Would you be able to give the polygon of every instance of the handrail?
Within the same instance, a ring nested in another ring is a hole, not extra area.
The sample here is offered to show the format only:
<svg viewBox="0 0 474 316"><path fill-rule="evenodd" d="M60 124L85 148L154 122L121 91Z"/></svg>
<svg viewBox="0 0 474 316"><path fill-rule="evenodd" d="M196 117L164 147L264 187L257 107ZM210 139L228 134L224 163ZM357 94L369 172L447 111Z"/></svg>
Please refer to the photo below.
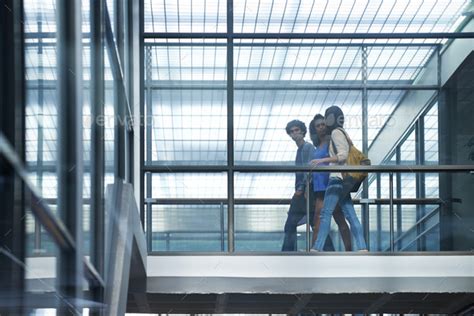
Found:
<svg viewBox="0 0 474 316"><path fill-rule="evenodd" d="M174 166L165 165L161 166L143 166L142 172L170 173L197 172L224 172L229 171L245 173L263 173L286 172L374 172L378 172L387 173L392 172L396 173L417 172L435 173L440 172L474 172L474 164L470 165L382 165L360 166L320 166L316 167L308 166L290 166L286 165L278 166L246 166L248 165L232 166L198 165Z"/></svg>
<svg viewBox="0 0 474 316"><path fill-rule="evenodd" d="M0 131L0 157L3 156L8 164L10 165L20 178L25 185L25 189L31 193L31 206L33 213L42 226L46 229L52 238L58 246L68 251L76 251L76 244L63 222L54 214L49 206L39 193L35 186L29 181L27 173L20 160L7 140L4 135ZM84 258L83 259L84 269L86 278L92 283L103 287L105 284L103 280L92 265Z"/></svg>
<svg viewBox="0 0 474 316"><path fill-rule="evenodd" d="M153 198L149 199L145 199L145 204L150 203L154 205L212 205L227 204L228 200L224 198L206 198L202 199L194 198ZM239 205L286 205L290 204L291 199L286 198L282 199L270 198L272 199L258 198L244 198L240 199L238 198L234 200L234 204ZM424 205L441 204L442 200L438 198L422 198L418 199L412 198L398 198L393 200L393 204L414 205ZM383 205L390 205L390 199L375 199L368 198L364 199L354 199L352 200L354 204Z"/></svg>

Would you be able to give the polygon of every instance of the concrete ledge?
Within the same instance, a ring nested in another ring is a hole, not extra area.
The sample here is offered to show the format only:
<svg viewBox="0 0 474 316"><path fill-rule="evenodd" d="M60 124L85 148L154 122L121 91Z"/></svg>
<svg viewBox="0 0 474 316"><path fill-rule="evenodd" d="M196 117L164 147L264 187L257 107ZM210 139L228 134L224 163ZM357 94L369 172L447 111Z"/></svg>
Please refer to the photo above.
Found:
<svg viewBox="0 0 474 316"><path fill-rule="evenodd" d="M335 294L340 293L411 293L415 292L446 293L474 293L474 256L405 256L349 255L345 256L317 255L302 256L148 256L147 293L266 293L270 294L315 293Z"/></svg>

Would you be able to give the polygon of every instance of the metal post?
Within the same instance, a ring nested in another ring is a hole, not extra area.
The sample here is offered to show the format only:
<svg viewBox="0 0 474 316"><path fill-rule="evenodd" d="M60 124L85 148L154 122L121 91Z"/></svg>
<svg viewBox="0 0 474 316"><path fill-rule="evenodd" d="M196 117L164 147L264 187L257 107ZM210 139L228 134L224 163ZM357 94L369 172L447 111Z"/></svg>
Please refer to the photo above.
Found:
<svg viewBox="0 0 474 316"><path fill-rule="evenodd" d="M424 155L424 114L416 122L415 127L416 161L416 165L423 165L425 160ZM425 173L416 173L416 198L425 198ZM416 205L416 223L424 216L425 205ZM417 251L423 251L425 242L425 238L423 237L417 240ZM417 225L417 236L422 233L423 229L422 225Z"/></svg>
<svg viewBox="0 0 474 316"><path fill-rule="evenodd" d="M146 53L145 59L146 91L146 117L145 122L146 126L144 127L146 130L146 147L145 145L146 153L145 159L147 165L151 165L152 159L152 125L153 121L150 119L153 117L152 104L152 91L150 87L151 75L152 77L151 69L152 67L151 48L147 48ZM149 251L151 251L152 245L152 228L148 226L149 222L151 224L152 219L151 208L147 206L145 212L144 217L146 217L146 228L148 247ZM146 191L141 194L146 195L146 199L152 198L152 174L148 171L145 175L145 187ZM142 143L145 141L141 139Z"/></svg>
<svg viewBox="0 0 474 316"><path fill-rule="evenodd" d="M306 184L306 234L306 251L309 252L311 248L312 245L310 243L311 239L310 232L310 181L311 173L307 173Z"/></svg>
<svg viewBox="0 0 474 316"><path fill-rule="evenodd" d="M147 201L146 204L146 236L147 246L148 252L149 252L153 251L152 246L153 246L152 241L153 243L152 222L152 206L151 202ZM148 186L148 178L152 176L148 172L147 175L147 188Z"/></svg>
<svg viewBox="0 0 474 316"><path fill-rule="evenodd" d="M38 188L42 188L43 176L44 168L43 161L44 147L43 149L44 139L44 128L43 130L44 122L44 82L43 77L44 73L43 64L43 41L42 37L38 37L38 51L37 49L38 56L38 97L37 101L38 101L39 114L37 118L38 122L37 133L38 131L37 140L37 145L38 143L36 159L37 158L36 164L37 168L36 176L37 175L36 183ZM35 218L35 244L34 251L37 253L41 252L41 226L38 220ZM41 15L42 14L38 13L38 19L37 23L38 31L41 34L43 31L42 26Z"/></svg>
<svg viewBox="0 0 474 316"><path fill-rule="evenodd" d="M377 249L379 252L382 248L382 214L381 205L377 203ZM380 199L381 197L381 174L377 172L377 180L376 178L377 184L377 198Z"/></svg>
<svg viewBox="0 0 474 316"><path fill-rule="evenodd" d="M228 177L227 181L228 183L228 188L227 192L228 196L228 252L234 252L234 173L233 169L234 165L234 131L233 122L234 114L233 110L234 104L234 99L233 60L233 40L231 35L233 34L233 0L227 0L227 32L228 36L227 41L227 143Z"/></svg>
<svg viewBox="0 0 474 316"><path fill-rule="evenodd" d="M368 155L368 92L367 88L368 74L368 58L367 49L366 45L361 47L362 55L362 81L363 85L362 94L362 150L364 154ZM370 230L369 205L366 203L361 205L361 213L362 223L364 234L368 249L370 250ZM367 200L368 196L368 181L366 178L363 183L362 190L362 198Z"/></svg>
<svg viewBox="0 0 474 316"><path fill-rule="evenodd" d="M396 209L397 227L396 231L397 237L401 235L402 233L402 205L398 204L397 203ZM396 198L400 198L402 197L401 174L399 171L397 174L396 172ZM401 145L396 146L396 165L401 165Z"/></svg>
<svg viewBox="0 0 474 316"><path fill-rule="evenodd" d="M142 115L145 113L145 75L144 73L145 69L144 62L145 64L144 51L144 41L143 37L144 29L144 0L139 0L139 73L140 87L139 91L140 95L140 108L139 115L140 113L139 136L139 162L140 166L139 173L139 178L140 194L139 201L140 219L142 224L142 228L144 228L145 219L144 200L144 192L145 188L144 183L144 172L143 170L145 158L144 150L145 125L148 121L146 116Z"/></svg>
<svg viewBox="0 0 474 316"><path fill-rule="evenodd" d="M389 196L390 202L389 209L390 237L390 251L394 253L394 221L393 217L394 213L393 202L393 172L389 172Z"/></svg>
<svg viewBox="0 0 474 316"><path fill-rule="evenodd" d="M77 305L78 299L82 298L83 271L82 232L82 205L83 149L81 117L83 117L82 108L82 43L81 20L81 0L64 1L58 0L56 4L57 10L57 25L58 109L58 207L61 218L70 234L76 243L76 252L64 250L59 251L57 270L58 292L64 299L59 302L58 314L82 314L82 310Z"/></svg>
<svg viewBox="0 0 474 316"><path fill-rule="evenodd" d="M104 128L103 124L99 124L104 115L104 101L105 97L104 72L104 9L105 9L104 0L90 0L91 41L90 42L91 47L90 52L91 63L90 90L90 98L91 114L93 122L91 129L91 151L90 160L91 168L90 172L91 178L91 241L91 256L92 262L98 272L101 276L105 276L105 233L104 186L105 166L104 149L105 151L104 138ZM104 289L100 287L92 289L93 299L98 302L104 302ZM93 314L100 314L98 311Z"/></svg>
<svg viewBox="0 0 474 316"><path fill-rule="evenodd" d="M225 239L224 216L224 205L221 201L220 206L220 235L221 247L221 251L224 252L225 248L225 242L224 237Z"/></svg>
<svg viewBox="0 0 474 316"><path fill-rule="evenodd" d="M24 160L25 95L24 72L24 33L23 0L5 0L0 7L0 50L1 54L0 65L0 131L14 147L19 157ZM25 261L25 206L24 187L19 177L15 176L14 169L3 163L3 158L0 154L0 199L2 206L0 213L0 234L1 238L0 261L0 297L6 301L10 302L14 299L14 306L6 308L0 307L0 314L11 315L20 315L26 313L23 295L25 288L25 269L14 260Z"/></svg>

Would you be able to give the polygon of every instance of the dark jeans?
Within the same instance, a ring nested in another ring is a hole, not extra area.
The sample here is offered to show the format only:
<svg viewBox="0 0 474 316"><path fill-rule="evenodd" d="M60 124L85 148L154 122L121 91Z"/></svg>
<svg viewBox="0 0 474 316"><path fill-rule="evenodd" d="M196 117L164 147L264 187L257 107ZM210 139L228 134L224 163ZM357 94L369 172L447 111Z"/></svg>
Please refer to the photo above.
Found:
<svg viewBox="0 0 474 316"><path fill-rule="evenodd" d="M297 228L298 224L303 217L306 216L306 198L302 195L300 196L293 196L291 201L287 219L285 225L284 229L285 235L282 247L282 251L297 251ZM310 196L310 226L313 227L315 222L313 220L314 216L314 200L313 196ZM331 238L327 238L325 243L324 250L327 251L334 251L334 246L332 242Z"/></svg>

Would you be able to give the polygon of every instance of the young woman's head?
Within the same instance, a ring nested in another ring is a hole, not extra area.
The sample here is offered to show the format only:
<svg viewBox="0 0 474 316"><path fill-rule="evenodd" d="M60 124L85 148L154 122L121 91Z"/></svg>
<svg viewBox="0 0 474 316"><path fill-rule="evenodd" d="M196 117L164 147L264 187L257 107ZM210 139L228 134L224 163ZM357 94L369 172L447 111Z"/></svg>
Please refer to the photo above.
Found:
<svg viewBox="0 0 474 316"><path fill-rule="evenodd" d="M315 146L319 146L319 145L321 141L327 134L327 130L326 128L324 116L320 114L316 114L310 124L310 137L312 141Z"/></svg>
<svg viewBox="0 0 474 316"><path fill-rule="evenodd" d="M328 132L329 133L330 133L335 129L339 127L343 128L344 122L344 115L342 110L337 106L330 106L325 112L325 122Z"/></svg>

